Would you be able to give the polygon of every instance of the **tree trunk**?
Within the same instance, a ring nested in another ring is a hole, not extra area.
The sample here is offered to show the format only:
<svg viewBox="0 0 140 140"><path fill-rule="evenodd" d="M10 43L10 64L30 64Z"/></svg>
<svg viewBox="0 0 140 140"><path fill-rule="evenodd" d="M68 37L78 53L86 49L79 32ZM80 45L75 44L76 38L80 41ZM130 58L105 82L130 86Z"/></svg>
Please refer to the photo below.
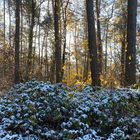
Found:
<svg viewBox="0 0 140 140"><path fill-rule="evenodd" d="M97 23L97 44L98 52L99 66L99 71L101 75L102 72L102 63L103 59L102 46L101 34L100 19L100 0L96 0L96 9Z"/></svg>
<svg viewBox="0 0 140 140"><path fill-rule="evenodd" d="M93 8L93 0L86 0L86 7L87 13L88 29L88 44L89 48L90 62L91 74L92 82L92 86L100 86L99 70L98 67L97 51L96 40L95 25L94 11Z"/></svg>
<svg viewBox="0 0 140 140"><path fill-rule="evenodd" d="M83 80L85 83L88 79L88 75L89 69L88 70L89 66L89 60L88 62L89 57L88 52L89 52L87 44L88 38L88 28L87 23L86 10L84 13L85 17L84 15L84 30L85 34L84 35L84 39L86 42L86 44L84 45L86 45L84 49L84 65L83 76ZM86 5L85 6L86 8Z"/></svg>
<svg viewBox="0 0 140 140"><path fill-rule="evenodd" d="M128 5L127 9L128 13L127 22L127 42L126 55L125 72L125 85L128 86L132 85L136 83L136 23L137 7L137 0L132 0L134 1L128 0Z"/></svg>
<svg viewBox="0 0 140 140"><path fill-rule="evenodd" d="M71 73L70 69L71 71L71 45L70 47L71 43L71 34L70 32L70 36L68 48L69 53L68 54L68 78L70 82Z"/></svg>
<svg viewBox="0 0 140 140"><path fill-rule="evenodd" d="M48 82L49 78L49 66L48 53L48 32L47 30L46 37L45 44L46 42L45 47L45 82L47 80Z"/></svg>
<svg viewBox="0 0 140 140"><path fill-rule="evenodd" d="M77 77L79 73L78 60L78 51L77 38L78 37L77 32L78 28L77 30L77 24L75 22L75 29L74 36L75 34L74 38L74 42L75 52L75 61L76 71L76 75Z"/></svg>
<svg viewBox="0 0 140 140"><path fill-rule="evenodd" d="M16 19L16 23L15 38L15 73L14 76L15 74L14 80L15 85L17 82L18 84L20 80L19 77L19 50L20 36L20 0L16 0L16 10L15 15Z"/></svg>
<svg viewBox="0 0 140 140"><path fill-rule="evenodd" d="M41 11L41 7L40 5L39 10L38 23L37 22L38 30L38 41L39 55L39 68L41 64L41 49L40 40L41 42L40 37L41 33L40 22L40 17ZM41 6L41 2L40 0L40 4Z"/></svg>
<svg viewBox="0 0 140 140"><path fill-rule="evenodd" d="M43 67L44 58L44 54L43 51L44 53L44 48L46 39L46 35L44 35L41 49L41 54L40 67L41 79L43 79L43 71L42 73Z"/></svg>
<svg viewBox="0 0 140 140"><path fill-rule="evenodd" d="M27 67L26 80L30 80L32 73L31 75L32 65L32 54L33 56L32 51L33 37L33 31L35 24L35 8L36 2L35 4L34 0L32 0L32 7L31 20L31 24L29 34L29 41L28 54Z"/></svg>
<svg viewBox="0 0 140 140"><path fill-rule="evenodd" d="M3 31L4 31L3 36L3 79L5 77L6 69L5 58L6 60L5 56L5 52L6 54L5 49L5 13L6 15L5 11L6 13L5 8L5 0L3 0L3 4L4 12L4 16L3 14L4 18Z"/></svg>
<svg viewBox="0 0 140 140"><path fill-rule="evenodd" d="M20 23L21 21L20 26L20 66L23 67L25 65L24 60L23 46L23 33L24 29L23 26L24 28L23 21L23 17L24 19L23 14L23 0L21 0L20 4L21 2L20 11ZM20 70L20 81L23 81L23 71L25 70L21 69Z"/></svg>
<svg viewBox="0 0 140 140"><path fill-rule="evenodd" d="M125 72L125 48L126 44L125 39L126 35L125 37L125 30L124 32L122 41L122 45L121 48L122 46L121 51L121 86L124 86L124 82Z"/></svg>
<svg viewBox="0 0 140 140"><path fill-rule="evenodd" d="M122 46L121 51L121 77L120 82L122 87L123 86L124 88L125 84L125 80L124 82L125 78L125 66L126 52L125 53L126 45L126 37L127 23L127 18L126 13L124 8L122 6L122 15L123 23L121 31L122 30L121 34L122 34L121 44L122 44L121 48Z"/></svg>
<svg viewBox="0 0 140 140"><path fill-rule="evenodd" d="M5 15L6 15L5 11L6 12L5 8L6 10L5 4L5 0L3 2L4 12L4 28L3 26L4 30L4 41L3 39L4 43L5 46L5 31L6 28L5 25L6 27L5 22L6 18L5 20L6 16Z"/></svg>
<svg viewBox="0 0 140 140"><path fill-rule="evenodd" d="M64 75L65 58L66 56L66 47L67 37L66 39L67 31L67 9L69 1L70 0L68 0L66 5L64 9L63 10L63 20L64 24L63 22L64 26L64 31L63 35L64 41L63 48L63 52L62 65L62 79Z"/></svg>
<svg viewBox="0 0 140 140"><path fill-rule="evenodd" d="M108 56L107 58L108 54L108 49L107 51L108 47L107 49L108 43L108 22L107 20L106 27L106 33L105 37L106 35L105 40L105 76L106 74L107 70L107 66Z"/></svg>
<svg viewBox="0 0 140 140"><path fill-rule="evenodd" d="M54 55L54 51L53 54L51 57L50 70L50 79L51 83L54 83L55 81L55 64Z"/></svg>
<svg viewBox="0 0 140 140"><path fill-rule="evenodd" d="M8 7L9 19L9 45L11 48L11 8L10 3L11 5L10 0L8 0Z"/></svg>
<svg viewBox="0 0 140 140"><path fill-rule="evenodd" d="M62 81L62 74L61 59L61 52L60 37L60 31L59 27L60 19L59 14L60 16L60 2L59 0L55 0L54 7L54 23L55 37L55 62L56 74L55 72L56 78L56 83L58 83Z"/></svg>

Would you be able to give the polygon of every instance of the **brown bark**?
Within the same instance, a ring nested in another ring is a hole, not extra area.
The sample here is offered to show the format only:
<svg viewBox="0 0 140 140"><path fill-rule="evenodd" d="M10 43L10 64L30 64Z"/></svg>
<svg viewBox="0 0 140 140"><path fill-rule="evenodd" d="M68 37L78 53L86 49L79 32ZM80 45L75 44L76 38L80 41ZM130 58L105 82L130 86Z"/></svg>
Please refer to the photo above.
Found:
<svg viewBox="0 0 140 140"><path fill-rule="evenodd" d="M60 2L59 0L55 0L54 3L54 22L55 38L55 63L56 73L55 71L56 79L56 83L58 83L62 81L62 73L61 58L61 51L60 36L60 28L59 30L60 19L59 14L60 16Z"/></svg>
<svg viewBox="0 0 140 140"><path fill-rule="evenodd" d="M96 40L95 25L94 11L93 6L93 0L86 0L86 7L87 13L88 29L88 44L89 48L90 62L91 74L92 82L92 86L100 86L99 70L98 65L97 50Z"/></svg>
<svg viewBox="0 0 140 140"><path fill-rule="evenodd" d="M64 31L63 35L64 41L63 47L63 51L62 64L62 79L64 75L65 58L66 56L66 45L67 37L66 39L67 31L67 9L69 2L69 0L68 0L66 5L63 10L63 20L64 24L63 22L64 26Z"/></svg>
<svg viewBox="0 0 140 140"><path fill-rule="evenodd" d="M14 71L15 75L14 73L15 78L14 76L14 81L15 85L17 82L18 84L20 80L19 77L19 50L20 46L19 48L20 44L19 46L20 42L20 0L16 0L16 13L15 11L16 22L15 37L15 73Z"/></svg>
<svg viewBox="0 0 140 140"><path fill-rule="evenodd" d="M102 45L101 34L100 19L100 0L96 0L96 10L97 24L97 41L98 55L99 65L99 69L100 75L102 72L102 65L103 61L102 63L103 59Z"/></svg>
<svg viewBox="0 0 140 140"><path fill-rule="evenodd" d="M35 6L36 4L34 0L32 0L32 8L31 6L32 10L31 17L31 22L29 34L29 40L28 53L27 66L26 70L27 70L26 76L26 80L30 80L32 75L31 73L32 71L31 72L32 68L32 58L33 52L32 54L33 49L32 51L33 47L32 49L33 39L33 31L35 24Z"/></svg>

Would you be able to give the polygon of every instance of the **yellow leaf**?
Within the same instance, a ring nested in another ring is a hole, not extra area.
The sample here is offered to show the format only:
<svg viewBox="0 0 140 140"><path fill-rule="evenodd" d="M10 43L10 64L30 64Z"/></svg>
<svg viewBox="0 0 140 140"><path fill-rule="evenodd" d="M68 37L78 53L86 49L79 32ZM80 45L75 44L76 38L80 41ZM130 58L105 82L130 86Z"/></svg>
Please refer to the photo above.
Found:
<svg viewBox="0 0 140 140"><path fill-rule="evenodd" d="M129 58L130 61L132 59L130 55Z"/></svg>
<svg viewBox="0 0 140 140"><path fill-rule="evenodd" d="M65 70L66 69L66 65L64 65L62 69Z"/></svg>
<svg viewBox="0 0 140 140"><path fill-rule="evenodd" d="M104 80L104 84L107 84L109 82L105 81Z"/></svg>
<svg viewBox="0 0 140 140"><path fill-rule="evenodd" d="M114 84L117 85L117 82L115 80Z"/></svg>

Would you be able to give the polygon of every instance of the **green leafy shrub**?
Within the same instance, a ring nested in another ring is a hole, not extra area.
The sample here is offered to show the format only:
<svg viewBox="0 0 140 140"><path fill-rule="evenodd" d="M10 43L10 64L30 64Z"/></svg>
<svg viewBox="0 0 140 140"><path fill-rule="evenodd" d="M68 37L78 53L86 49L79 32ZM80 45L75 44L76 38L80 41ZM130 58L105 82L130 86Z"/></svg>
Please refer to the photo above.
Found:
<svg viewBox="0 0 140 140"><path fill-rule="evenodd" d="M130 89L126 89L110 90L101 89L96 92L93 91L91 87L87 86L82 92L78 92L71 91L71 89L61 84L54 84L46 83L35 81L31 81L24 84L22 83L14 86L6 95L1 98L0 103L0 139L20 140L27 139L32 140L34 139L39 140L43 139L54 140L116 140L128 140L140 138L140 115L139 111L140 105L140 91L135 91Z"/></svg>

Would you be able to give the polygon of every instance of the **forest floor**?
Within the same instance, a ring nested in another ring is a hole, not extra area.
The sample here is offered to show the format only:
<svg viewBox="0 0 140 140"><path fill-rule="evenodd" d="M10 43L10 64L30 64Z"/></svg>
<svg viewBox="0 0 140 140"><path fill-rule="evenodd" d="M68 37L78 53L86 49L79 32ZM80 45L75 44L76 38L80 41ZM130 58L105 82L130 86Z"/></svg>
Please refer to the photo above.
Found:
<svg viewBox="0 0 140 140"><path fill-rule="evenodd" d="M140 138L140 111L139 113L140 105L140 89L119 89L113 90L101 89L95 92L93 90L91 86L87 86L81 91L74 90L62 84L53 84L35 81L31 81L24 84L23 83L16 85L9 90L5 95L1 97L0 102L0 139L3 140L69 140L136 140Z"/></svg>

